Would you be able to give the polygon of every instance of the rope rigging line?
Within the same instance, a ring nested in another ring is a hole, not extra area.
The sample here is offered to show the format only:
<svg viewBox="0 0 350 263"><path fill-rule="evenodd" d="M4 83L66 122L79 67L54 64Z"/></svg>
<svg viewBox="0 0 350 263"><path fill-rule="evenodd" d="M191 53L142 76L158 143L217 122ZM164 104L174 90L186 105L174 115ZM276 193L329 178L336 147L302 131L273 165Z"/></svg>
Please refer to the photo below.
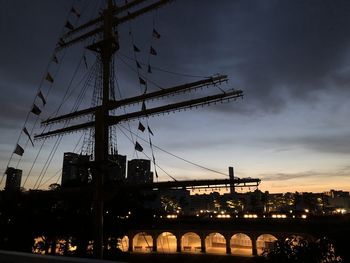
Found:
<svg viewBox="0 0 350 263"><path fill-rule="evenodd" d="M49 73L50 66L51 66L53 62L57 64L57 59L55 50L53 50L53 54L46 67L45 72L41 79L35 96L32 105L34 105L38 98L43 86L44 81L48 78L45 74ZM15 146L16 148L26 127L27 122L28 122L31 111L29 111L26 117L22 128ZM29 142L38 121L40 115L36 115L35 122L31 129L30 134L29 132L29 137L26 142L24 147L23 150L25 150ZM58 39L60 39L63 34L65 30L65 26L63 26L60 31ZM53 86L53 82L51 84L48 91L46 95L46 99L48 99L50 93ZM14 150L11 154L10 158L6 167L9 167L11 161L13 157L15 151ZM62 63L59 63L54 75L55 76L57 75L61 67ZM18 161L16 165L16 169L17 169L22 159L22 156L20 156ZM67 22L71 14L71 9L66 16L66 20ZM0 186L5 176L6 170L0 181ZM64 59L66 52L64 52L61 58ZM79 19L79 17L76 17L76 23ZM76 1L73 4L74 7ZM55 57L56 61L53 61ZM45 106L45 102L44 104L43 108Z"/></svg>
<svg viewBox="0 0 350 263"><path fill-rule="evenodd" d="M141 77L145 78L145 80L151 83L155 86L161 90L165 89L160 85L155 82L156 81L151 80L140 74ZM133 71L137 73L137 69L136 71L133 66L132 66L128 63L121 57L117 54L117 56L120 60L121 61L129 68Z"/></svg>
<svg viewBox="0 0 350 263"><path fill-rule="evenodd" d="M118 152L117 135L116 127L114 126L110 126L109 129L109 143L110 151L112 155L116 154ZM115 86L115 59L113 55L111 63L111 70L110 89L110 95L113 100L116 101ZM115 114L117 110L113 109L110 113Z"/></svg>
<svg viewBox="0 0 350 263"><path fill-rule="evenodd" d="M152 155L152 159L154 167L155 175L158 182L158 177L156 161L154 151L152 142L151 138L151 134L149 126L149 117L146 117L147 129L149 142L148 142L150 146ZM155 24L155 14L153 13L153 26L152 33L149 35L151 36L150 41L150 47L154 46L153 45L154 36ZM148 56L148 66L149 68L147 72L147 75L149 75L151 74L151 70L150 66L151 62L151 54L149 51ZM149 78L147 77L147 83Z"/></svg>
<svg viewBox="0 0 350 263"><path fill-rule="evenodd" d="M157 164L156 163L156 167L157 167L169 177L174 181L177 182L178 180L167 172L161 167ZM146 153L142 152L150 161L151 159Z"/></svg>
<svg viewBox="0 0 350 263"><path fill-rule="evenodd" d="M46 69L46 72L49 72L49 68L53 61L59 64L57 69L53 75L55 77L58 73L62 64L63 63L58 63L58 60L56 56L56 52L54 52L53 59L50 60ZM30 174L36 162L45 143L46 139L44 139L36 157L35 157L34 161L26 178L25 177L24 185L25 185ZM37 116L35 123L32 128L30 134L29 138L27 139L26 146L27 146L34 129L36 126L39 116ZM43 76L40 83L38 90L39 93L40 92L42 88L44 80L48 78L48 77ZM26 119L25 123L18 139L17 143L17 145L19 141L27 122L30 112L29 112ZM46 100L48 98L53 85L53 77L51 83L51 84L46 96ZM71 15L74 5L73 6L68 14L66 18L67 23L70 15ZM83 9L85 11L89 5L89 3L93 2L94 1L89 1L91 2L86 3ZM66 26L64 26L61 31L62 32L58 35L60 36L63 34ZM66 53L66 49L63 54L63 56L61 56L60 61L62 61ZM78 21L80 17L81 16L76 13L77 17L76 21ZM17 164L16 168L18 168L18 166L21 160L22 156L21 155L20 159ZM34 100L34 104L38 96L38 92L37 94ZM14 153L13 151L10 159L9 164L11 160ZM1 179L0 183L2 183L5 173ZM43 170L44 168L46 173L48 166L45 169L45 164L43 168ZM62 102L57 111L58 112L63 103ZM69 89L67 89L64 98L67 94ZM94 7L93 11L97 10ZM51 162L52 158L51 159L49 162ZM101 3L100 6L102 5ZM72 79L73 80L74 76ZM49 157L50 159L50 154Z"/></svg>
<svg viewBox="0 0 350 263"><path fill-rule="evenodd" d="M128 128L130 135L131 140L133 145L135 145L135 142L134 137L131 131L131 127L129 122L127 122ZM119 95L119 97L122 99L123 98L119 84L118 80L117 79L116 77L115 80L117 88ZM125 108L123 108L125 114L127 113Z"/></svg>
<svg viewBox="0 0 350 263"><path fill-rule="evenodd" d="M54 113L50 114L48 118L57 117L58 114L64 103L67 101L74 91L74 88L71 92L69 96L68 93L69 92L75 77L79 70L80 66L82 63L84 59L84 52L79 62L77 67L76 68L73 73L73 77L71 78L69 84L68 82L68 87L65 92L60 104L59 105L57 109L56 109ZM86 73L76 87L82 82L87 74Z"/></svg>
<svg viewBox="0 0 350 263"><path fill-rule="evenodd" d="M177 181L176 179L163 169L157 164L155 165L169 177L172 179L172 180ZM117 126L118 128L128 140L132 142L132 141L120 127L121 126ZM151 159L146 153L142 152L150 161ZM147 142L146 140L142 139L143 140ZM125 127L122 128L126 129ZM130 131L131 133L133 132L131 131Z"/></svg>
<svg viewBox="0 0 350 263"><path fill-rule="evenodd" d="M137 76L139 81L138 82L141 94L147 92L147 83L141 83L141 77L143 77L140 73L140 71L139 64L136 65L136 71L131 65L127 65L132 69L132 71L136 72ZM133 54L135 62L138 63L137 61L137 57L136 52L140 52L140 50L138 50L135 44L134 36L132 28L132 21L131 21L128 23L129 27L129 34L131 42L133 49ZM138 157L139 159L137 149L135 147L134 150L133 156L135 156L136 154L137 159ZM145 85L144 91L142 91L142 85ZM135 139L135 144L133 141L133 145L137 144ZM137 133L138 135L138 130ZM125 63L124 61L123 63ZM124 109L125 111L125 108ZM131 132L131 129L130 130Z"/></svg>
<svg viewBox="0 0 350 263"><path fill-rule="evenodd" d="M34 189L37 186L38 189L50 165L62 139L63 135L60 135L57 139L54 146L51 151L42 169L38 178L34 185ZM90 81L93 75L92 72L94 72L94 66L93 69L83 76L78 85L74 86L77 87L80 85L87 75L90 75L87 81L81 90L71 111L72 112L76 111L79 107L85 95ZM73 89L68 97L66 97L71 87L77 73L81 65L83 60L84 60L85 52L83 52L82 56L75 70L67 88L64 96L61 101L60 105L55 114L56 117L59 110L63 104L73 93L75 89ZM24 184L26 183L29 176L34 166L37 159L41 152L43 145L46 141L46 139L44 139L43 143L27 176ZM69 120L65 122L64 127L65 127L71 122ZM93 39L91 42L95 41Z"/></svg>
<svg viewBox="0 0 350 263"><path fill-rule="evenodd" d="M130 21L129 26L129 33L132 43L133 46L134 62L136 62L136 72L139 80L139 84L141 92L142 85L146 86L145 87L143 94L147 93L148 86L148 82L154 83L154 85L161 89L163 89L162 87L150 80L149 75L151 72L150 60L153 41L155 28L154 30L155 23L154 12L153 14L153 27L150 40L150 52L148 52L148 69L147 71L145 80L144 80L140 77L144 77L140 74L140 69L143 69L142 68L139 63L137 57L136 52L140 52L135 44L134 37L132 29L132 24ZM152 161L153 161L156 178L158 178L154 153L151 141L149 125L148 120L148 118L146 118L147 126L148 127L149 143L151 148L152 154ZM122 62L129 66L133 71L135 71L126 61L121 58ZM134 154L138 155L138 154L135 146ZM138 136L139 130L138 128L137 132L137 136ZM141 123L139 119L139 121L140 125ZM143 129L142 132L144 131Z"/></svg>
<svg viewBox="0 0 350 263"><path fill-rule="evenodd" d="M75 111L79 106L84 96L80 94L85 94L89 83L92 79L94 67L89 73L89 77L82 89L75 104L74 105L71 112ZM57 145L56 150L54 146L39 176L39 178L45 176L45 172L43 175L42 173L44 169L47 171L48 166L45 169L47 162L51 163L53 157L51 157L51 161L48 161L50 157L52 152L54 151L54 154L57 150L58 146ZM30 171L27 176L23 186L24 186L27 181L28 178L31 173L36 161L37 161L39 155L40 155L43 145L42 146L39 151L31 168ZM56 145L59 140L60 143L61 139L61 136L63 135L60 135L57 139L55 145ZM66 89L69 90L71 85L72 85L72 81L70 81L70 85ZM79 68L82 60L81 59L77 67L78 68ZM68 125L69 122L66 122L64 126ZM72 77L73 80L75 77L75 73ZM61 105L64 101L64 97L61 102ZM43 144L47 141L44 139ZM38 181L38 180L35 184L36 187ZM76 74L77 70L75 70ZM39 179L39 180L43 180L41 179Z"/></svg>
<svg viewBox="0 0 350 263"><path fill-rule="evenodd" d="M58 175L61 175L59 174L62 170L62 168L58 170L53 176L49 178L41 184L39 184L37 188L40 188L40 186L44 186L45 185ZM74 148L72 151L73 152L75 152L83 137L83 134L82 134L79 139Z"/></svg>
<svg viewBox="0 0 350 263"><path fill-rule="evenodd" d="M154 144L153 143L153 147L154 147L165 153L185 162L200 168L214 173L220 174L225 176L229 176L228 174L212 169L199 164L195 163L184 158L169 152L162 148ZM138 139L145 141L143 142L148 142L145 140L141 137L137 136ZM124 126L120 124L119 127L123 127L122 128L127 130ZM136 137L135 133L134 134Z"/></svg>
<svg viewBox="0 0 350 263"><path fill-rule="evenodd" d="M38 188L42 181L49 167L58 148L63 137L63 135L59 135L57 139L56 140L55 144L50 153L35 184L34 183L34 187ZM87 81L84 86L82 88L75 103L72 108L71 112L73 112L77 110L81 104L86 93L88 86L89 81L88 83ZM71 89L70 88L73 82L72 80L74 79L76 74L79 70L75 70L75 71L69 85L68 85L67 89ZM68 124L69 124L71 120L67 120L64 125L65 128ZM77 69L81 66L82 62L80 59ZM63 102L65 98L63 96L62 102ZM92 72L89 76L93 76Z"/></svg>
<svg viewBox="0 0 350 263"><path fill-rule="evenodd" d="M36 186L39 181L38 180L43 180L39 178L44 176L43 171L47 171L48 167L45 167L50 164L53 158L53 156L51 157L52 153L57 151L58 145L56 146L57 143L61 141L61 136L63 135L60 135L57 139L54 147L51 151L42 169L38 178L34 185L34 187ZM46 139L44 139L40 148L30 169L30 170L24 182L23 187L24 187L27 181L27 180L31 173L39 156L46 141ZM66 95L70 89L72 85L74 79L82 63L82 59L81 58L67 87L65 94ZM64 96L61 101L59 108L62 106L66 98ZM87 85L84 85L82 89L85 95ZM74 104L72 111L73 111L77 109L77 103ZM44 131L47 127L51 128L53 126L51 125L48 126L44 128ZM59 110L57 110L55 114L56 117L57 115ZM65 125L66 126L69 122L66 122ZM83 80L85 77L84 75Z"/></svg>
<svg viewBox="0 0 350 263"><path fill-rule="evenodd" d="M31 138L33 134L37 124L39 120L39 116L38 114L35 118L35 120L34 124L30 130L30 136ZM56 76L59 72L61 68L62 64L63 63L60 63L57 69L53 75L53 77L57 77ZM48 91L46 95L46 99L48 99L50 94L53 87L53 85L51 84ZM28 140L27 138L24 148L24 150L26 149L31 139L28 136ZM17 169L22 159L22 157L21 155L17 163L16 168ZM62 62L65 56L66 52L66 51L63 53L62 60ZM29 113L31 113L30 111ZM34 102L35 104L35 101ZM23 132L23 129L22 130Z"/></svg>
<svg viewBox="0 0 350 263"><path fill-rule="evenodd" d="M212 76L195 75L183 73L173 71L165 69L163 69L159 67L152 66L152 71L153 69L157 71L158 71L175 75L187 77L191 78L195 78L210 79L211 77ZM119 56L120 55L125 58L131 60L135 62L135 60L129 56L126 55L121 52L119 52ZM147 64L143 62L137 61L143 66L147 66Z"/></svg>
<svg viewBox="0 0 350 263"><path fill-rule="evenodd" d="M100 58L97 57L97 58L94 65L94 73L91 75L95 77L94 79L92 99L90 105L92 107L94 107L98 105L99 101L101 98L101 77L102 79L101 72L101 67ZM86 154L87 155L91 155L93 158L93 148L94 144L93 143L94 129L88 129L88 130L84 132L84 139L82 148L81 152ZM93 120L94 116L92 114L89 119Z"/></svg>
<svg viewBox="0 0 350 263"><path fill-rule="evenodd" d="M62 139L62 136L59 136L56 141L53 148L52 149L46 160L42 169L33 187L34 189L38 189L38 187L40 183L43 179L48 168L49 167L56 152Z"/></svg>

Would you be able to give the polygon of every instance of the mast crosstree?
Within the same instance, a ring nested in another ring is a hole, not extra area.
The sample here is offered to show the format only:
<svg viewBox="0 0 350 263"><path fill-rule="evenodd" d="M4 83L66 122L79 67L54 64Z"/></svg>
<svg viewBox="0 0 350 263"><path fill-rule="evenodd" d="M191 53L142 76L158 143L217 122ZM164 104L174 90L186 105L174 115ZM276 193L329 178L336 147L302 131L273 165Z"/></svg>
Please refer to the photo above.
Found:
<svg viewBox="0 0 350 263"><path fill-rule="evenodd" d="M84 129L94 128L95 132L94 166L93 179L95 185L94 206L95 229L94 240L94 254L96 258L103 258L103 206L104 202L103 198L104 178L107 173L107 167L109 147L109 127L119 123L137 118L141 118L178 110L190 108L207 104L243 97L243 92L240 90L232 90L209 96L203 96L196 99L188 100L147 109L143 106L141 111L137 111L120 115L110 115L110 111L127 105L138 104L143 104L145 101L159 99L170 95L194 91L204 86L213 86L228 81L227 76L223 75L216 76L198 81L164 89L154 92L146 93L141 95L120 100L113 100L110 98L111 66L113 56L119 50L118 31L118 26L171 2L171 0L161 0L157 1L141 0L135 0L120 7L115 5L112 0L108 0L108 5L100 16L68 32L61 38L59 46L55 49L58 51L94 37L99 36L99 40L93 44L86 47L87 49L97 53L100 57L102 68L102 101L101 105L45 120L42 124L47 125L65 120L71 119L88 115L93 115L95 120L40 134L35 136L36 139L48 137Z"/></svg>

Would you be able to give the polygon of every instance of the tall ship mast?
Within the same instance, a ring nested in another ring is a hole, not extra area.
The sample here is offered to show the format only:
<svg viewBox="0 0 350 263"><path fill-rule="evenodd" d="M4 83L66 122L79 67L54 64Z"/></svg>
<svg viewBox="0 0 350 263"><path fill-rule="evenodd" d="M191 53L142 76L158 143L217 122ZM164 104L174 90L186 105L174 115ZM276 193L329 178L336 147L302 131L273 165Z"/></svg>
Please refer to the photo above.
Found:
<svg viewBox="0 0 350 263"><path fill-rule="evenodd" d="M149 91L147 85L147 79L139 75L140 86L144 89L141 95L117 99L114 95L114 89L113 80L115 72L114 65L114 58L119 51L119 28L123 26L128 22L173 2L169 0L139 0L127 1L122 5L116 5L113 0L108 0L103 9L97 17L75 27L68 20L66 26L69 30L63 34L55 50L54 60L58 60L55 55L79 44L91 41L84 47L98 58L99 78L101 89L98 103L91 107L80 110L76 109L70 113L51 117L40 122L44 128L42 132L34 136L34 140L45 140L54 136L59 136L73 132L84 130L92 130L94 147L92 152L93 160L89 165L92 172L92 179L94 187L93 209L94 217L94 254L96 258L103 258L103 231L105 179L108 173L109 157L116 149L111 149L111 127L126 122L177 111L196 108L202 106L233 100L243 97L243 91L234 89L220 90L209 95L200 94L195 98L189 99L184 96L181 100L173 103L162 100L171 96L190 93L196 94L204 87L217 89L222 83L226 83L229 78L225 75L216 75L192 82L166 88L162 88L156 91ZM260 181L256 179L236 180L232 178L214 183L225 185L229 184L258 185ZM203 182L196 181L188 182L181 182L163 183L168 187L185 187L191 185L205 185L213 183L207 180ZM22 147L17 143L13 153L22 156L24 151ZM34 103L30 113L40 115L41 109ZM123 107L137 105L138 109L127 112L122 112ZM159 105L152 107L147 107L146 102L158 100ZM42 92L38 92L38 98L46 105L46 99ZM24 125L23 133L29 137L32 144L31 134ZM134 146L136 151L142 151L142 146L136 141ZM53 76L47 73L45 81L54 82ZM157 51L151 45L149 53L156 56ZM153 37L159 38L160 34L153 28ZM79 122L79 118L89 118L87 122ZM139 48L135 44L133 48L135 52L139 52ZM73 9L70 11L80 16L77 10ZM140 63L136 60L137 68L141 67ZM148 63L148 72L152 70ZM141 123L140 130L145 129ZM162 187L161 182L157 187ZM61 125L61 127L51 127Z"/></svg>

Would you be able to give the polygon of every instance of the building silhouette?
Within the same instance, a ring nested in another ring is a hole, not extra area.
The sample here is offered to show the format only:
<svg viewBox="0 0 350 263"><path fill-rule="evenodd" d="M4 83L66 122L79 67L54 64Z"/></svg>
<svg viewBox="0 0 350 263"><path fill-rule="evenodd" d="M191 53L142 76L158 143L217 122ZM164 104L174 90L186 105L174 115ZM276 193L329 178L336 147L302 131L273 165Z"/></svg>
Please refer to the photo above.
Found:
<svg viewBox="0 0 350 263"><path fill-rule="evenodd" d="M105 181L108 185L108 183L115 184L119 182L124 182L126 179L126 165L127 157L124 155L115 154L113 155L109 155L109 164L107 177Z"/></svg>
<svg viewBox="0 0 350 263"><path fill-rule="evenodd" d="M70 152L66 152L64 155L63 160L62 175L61 186L64 187L78 186L87 185L91 180L91 175L89 167L90 157L89 155L82 155Z"/></svg>
<svg viewBox="0 0 350 263"><path fill-rule="evenodd" d="M130 183L136 184L149 183L153 183L153 172L151 172L151 164L150 160L142 159L135 159L128 161L127 182Z"/></svg>
<svg viewBox="0 0 350 263"><path fill-rule="evenodd" d="M5 190L8 191L18 191L20 190L22 174L22 170L13 168L14 167L8 167L6 171L6 181Z"/></svg>
<svg viewBox="0 0 350 263"><path fill-rule="evenodd" d="M89 155L82 155L69 152L64 153L63 162L62 177L61 186L64 187L83 186L89 184L91 181L92 175L91 177L92 169L91 171L92 163ZM106 184L115 184L122 181L125 181L126 177L126 161L127 157L119 154L109 155L108 170L105 180Z"/></svg>

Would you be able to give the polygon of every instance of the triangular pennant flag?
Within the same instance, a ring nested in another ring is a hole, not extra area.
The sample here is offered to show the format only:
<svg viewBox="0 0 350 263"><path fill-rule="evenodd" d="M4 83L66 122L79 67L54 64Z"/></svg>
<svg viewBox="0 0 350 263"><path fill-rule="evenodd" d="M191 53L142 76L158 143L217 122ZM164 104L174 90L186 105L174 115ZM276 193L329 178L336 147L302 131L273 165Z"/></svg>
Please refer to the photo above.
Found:
<svg viewBox="0 0 350 263"><path fill-rule="evenodd" d="M28 131L25 126L23 129L23 131L28 137L33 147L34 147L34 144Z"/></svg>
<svg viewBox="0 0 350 263"><path fill-rule="evenodd" d="M73 13L79 18L81 16L79 12L73 7L71 9L71 13Z"/></svg>
<svg viewBox="0 0 350 263"><path fill-rule="evenodd" d="M148 73L152 73L152 70L150 65L148 65Z"/></svg>
<svg viewBox="0 0 350 263"><path fill-rule="evenodd" d="M139 122L138 129L142 131L143 133L145 130L145 128L141 122Z"/></svg>
<svg viewBox="0 0 350 263"><path fill-rule="evenodd" d="M139 151L140 152L144 151L143 150L143 148L136 140L135 145L135 150Z"/></svg>
<svg viewBox="0 0 350 263"><path fill-rule="evenodd" d="M142 68L139 62L137 60L136 62L137 68L142 69Z"/></svg>
<svg viewBox="0 0 350 263"><path fill-rule="evenodd" d="M148 130L151 135L154 136L153 132L152 131L148 125Z"/></svg>
<svg viewBox="0 0 350 263"><path fill-rule="evenodd" d="M146 81L140 77L139 76L139 81L141 85L146 85Z"/></svg>
<svg viewBox="0 0 350 263"><path fill-rule="evenodd" d="M39 91L38 96L42 101L43 105L47 104L46 103L46 101L41 91Z"/></svg>
<svg viewBox="0 0 350 263"><path fill-rule="evenodd" d="M56 55L54 55L52 59L52 61L54 61L57 65L58 63L58 59Z"/></svg>
<svg viewBox="0 0 350 263"><path fill-rule="evenodd" d="M45 79L51 83L55 82L54 81L53 77L49 74L51 73L47 73L46 78Z"/></svg>
<svg viewBox="0 0 350 263"><path fill-rule="evenodd" d="M150 54L155 55L157 55L157 53L155 49L151 46L150 49Z"/></svg>
<svg viewBox="0 0 350 263"><path fill-rule="evenodd" d="M144 100L142 103L142 111L146 111L146 106Z"/></svg>
<svg viewBox="0 0 350 263"><path fill-rule="evenodd" d="M31 112L36 115L40 115L41 111L38 107L34 104L32 108Z"/></svg>
<svg viewBox="0 0 350 263"><path fill-rule="evenodd" d="M154 29L153 30L152 36L158 39L159 39L161 35Z"/></svg>
<svg viewBox="0 0 350 263"><path fill-rule="evenodd" d="M23 156L24 150L21 146L17 144L15 149L14 152L16 154L20 156Z"/></svg>
<svg viewBox="0 0 350 263"><path fill-rule="evenodd" d="M74 27L68 20L65 25L65 27L69 29L69 30L73 30L74 28Z"/></svg>
<svg viewBox="0 0 350 263"><path fill-rule="evenodd" d="M85 54L83 57L84 63L86 67L87 69L88 67L88 65L87 60Z"/></svg>
<svg viewBox="0 0 350 263"><path fill-rule="evenodd" d="M140 49L135 45L133 45L133 50L136 52L140 52Z"/></svg>

